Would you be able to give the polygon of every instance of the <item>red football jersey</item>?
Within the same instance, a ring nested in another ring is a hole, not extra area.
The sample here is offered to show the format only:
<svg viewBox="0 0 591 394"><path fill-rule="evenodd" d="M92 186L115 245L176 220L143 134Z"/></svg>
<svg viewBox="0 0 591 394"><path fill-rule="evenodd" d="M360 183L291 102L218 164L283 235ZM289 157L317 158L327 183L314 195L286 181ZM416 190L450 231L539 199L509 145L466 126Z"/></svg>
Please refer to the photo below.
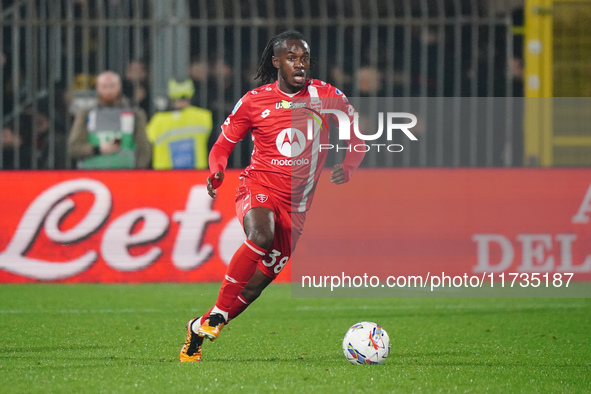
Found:
<svg viewBox="0 0 591 394"><path fill-rule="evenodd" d="M292 211L303 212L309 209L315 188L330 148L328 124L331 117L335 117L335 124L339 127L347 127L351 130L355 111L344 94L334 87L322 81L309 79L303 89L295 94L288 94L280 90L276 83L264 85L248 92L240 99L222 126L222 133L215 145L231 143L231 149L250 132L254 143L250 165L242 172L241 176L251 178L272 191L275 197L292 206ZM351 149L347 153L343 166L347 181L351 172L357 168L365 154ZM210 158L210 167L213 172L225 169L226 157L221 166L218 160ZM339 141L342 149L348 144L363 143L350 131L350 141ZM214 148L210 155L221 151ZM340 120L334 113L339 110Z"/></svg>

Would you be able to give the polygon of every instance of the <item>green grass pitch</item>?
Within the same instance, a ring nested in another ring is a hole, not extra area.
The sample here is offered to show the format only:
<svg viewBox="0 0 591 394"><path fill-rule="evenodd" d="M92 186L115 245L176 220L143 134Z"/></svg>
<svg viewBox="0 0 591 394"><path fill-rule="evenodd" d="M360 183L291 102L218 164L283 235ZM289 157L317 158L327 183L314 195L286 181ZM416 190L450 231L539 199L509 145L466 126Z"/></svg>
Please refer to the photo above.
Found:
<svg viewBox="0 0 591 394"><path fill-rule="evenodd" d="M0 285L0 392L60 392L238 392L423 392L591 392L591 299L292 299L289 285L273 285L242 315L225 328L216 342L205 342L202 363L179 363L178 354L184 340L186 321L207 309L215 299L220 284L77 285ZM375 321L386 329L392 341L392 352L384 364L375 366L353 366L346 361L341 350L341 340L349 326L363 320Z"/></svg>

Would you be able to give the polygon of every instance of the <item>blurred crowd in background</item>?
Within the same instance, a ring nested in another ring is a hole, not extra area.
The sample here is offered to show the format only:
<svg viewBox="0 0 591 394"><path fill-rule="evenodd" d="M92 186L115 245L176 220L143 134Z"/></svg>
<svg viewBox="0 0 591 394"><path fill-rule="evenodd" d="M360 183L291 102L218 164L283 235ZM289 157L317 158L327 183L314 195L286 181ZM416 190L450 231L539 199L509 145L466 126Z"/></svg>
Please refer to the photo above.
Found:
<svg viewBox="0 0 591 394"><path fill-rule="evenodd" d="M41 2L2 0L2 18L1 68L2 112L1 169L68 169L78 167L67 147L76 114L82 109L90 110L96 103L96 77L109 69L121 76L121 92L130 108L142 109L148 123L159 112L174 111L168 82L192 81L193 91L184 95L192 106L210 111L212 124L206 144L208 150L219 135L219 126L243 94L260 84L254 77L259 56L271 36L285 29L296 28L309 38L315 66L311 76L328 81L351 97L523 97L523 42L519 28L523 23L523 9L520 1L493 2L476 0L372 1L337 0L290 2L242 1L166 1L88 0L57 1L52 6ZM488 137L483 130L470 130L470 140L439 156L434 153L437 148L427 134L423 136L424 152L422 157L398 162L368 161L365 166L518 166L523 164L523 136L517 121L514 129ZM229 166L240 168L248 164L252 141L244 141L230 159ZM472 149L464 156L458 151ZM204 144L202 138L194 144Z"/></svg>

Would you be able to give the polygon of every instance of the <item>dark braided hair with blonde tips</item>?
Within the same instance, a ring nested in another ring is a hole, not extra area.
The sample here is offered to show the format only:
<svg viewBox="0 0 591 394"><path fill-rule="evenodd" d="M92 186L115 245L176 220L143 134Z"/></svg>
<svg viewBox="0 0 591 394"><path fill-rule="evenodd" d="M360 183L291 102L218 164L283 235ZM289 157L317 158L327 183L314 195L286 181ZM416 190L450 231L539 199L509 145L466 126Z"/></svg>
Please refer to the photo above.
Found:
<svg viewBox="0 0 591 394"><path fill-rule="evenodd" d="M279 34L270 39L263 52L257 69L257 73L254 79L261 79L263 84L267 84L272 83L277 80L278 70L273 66L272 60L275 50L284 42L288 40L298 40L307 41L299 31L289 30L291 31L286 31Z"/></svg>

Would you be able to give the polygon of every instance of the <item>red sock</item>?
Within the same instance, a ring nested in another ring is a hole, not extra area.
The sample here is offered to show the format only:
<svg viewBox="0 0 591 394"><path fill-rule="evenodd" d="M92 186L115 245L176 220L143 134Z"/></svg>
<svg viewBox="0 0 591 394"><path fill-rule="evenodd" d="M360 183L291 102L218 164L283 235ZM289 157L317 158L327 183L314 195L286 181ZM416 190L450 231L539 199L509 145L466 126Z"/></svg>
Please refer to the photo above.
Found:
<svg viewBox="0 0 591 394"><path fill-rule="evenodd" d="M204 324L205 320L209 317L209 315L213 309L213 306L209 311L201 316L200 323L199 323L200 325Z"/></svg>
<svg viewBox="0 0 591 394"><path fill-rule="evenodd" d="M265 255L266 251L247 239L240 248L236 251L231 260L227 269L215 306L223 311L229 312L241 291L254 273L259 260Z"/></svg>
<svg viewBox="0 0 591 394"><path fill-rule="evenodd" d="M234 302L231 307L231 308L228 313L228 322L236 317L242 313L250 304L251 303L247 301L240 295L239 295Z"/></svg>
<svg viewBox="0 0 591 394"><path fill-rule="evenodd" d="M242 313L250 304L250 302L246 301L240 294L234 302L228 312L228 322L236 317ZM209 316L209 315L213 309L213 306L209 311L202 316L199 322L199 325L202 325Z"/></svg>

